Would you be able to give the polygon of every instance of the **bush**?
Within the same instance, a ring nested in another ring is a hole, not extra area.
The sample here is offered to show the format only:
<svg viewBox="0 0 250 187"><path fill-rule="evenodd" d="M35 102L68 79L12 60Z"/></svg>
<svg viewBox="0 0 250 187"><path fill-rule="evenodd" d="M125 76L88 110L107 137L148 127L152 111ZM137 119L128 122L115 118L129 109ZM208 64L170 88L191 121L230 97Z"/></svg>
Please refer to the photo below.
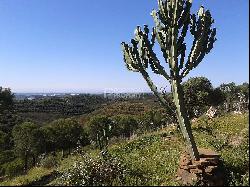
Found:
<svg viewBox="0 0 250 187"><path fill-rule="evenodd" d="M2 151L0 154L0 176L4 176L5 174L5 169L6 163L13 161L15 159L14 152L11 150L5 150L7 151Z"/></svg>
<svg viewBox="0 0 250 187"><path fill-rule="evenodd" d="M96 143L96 144L99 148L101 150L105 149L108 145L108 140L111 138L112 134L113 124L112 120L108 117L104 115L99 115L91 118L87 125L87 131L91 140Z"/></svg>
<svg viewBox="0 0 250 187"><path fill-rule="evenodd" d="M117 137L122 136L128 137L132 136L132 135L138 128L138 124L135 118L131 115L118 115L112 118L114 122L114 127L112 132L112 136L113 135Z"/></svg>
<svg viewBox="0 0 250 187"><path fill-rule="evenodd" d="M15 156L13 150L5 150L6 151L2 151L0 154L0 165L6 163L6 162L10 162L10 161L14 160Z"/></svg>
<svg viewBox="0 0 250 187"><path fill-rule="evenodd" d="M13 161L5 164L4 163L5 175L6 175L11 177L16 176L22 173L24 169L24 161L22 159L18 158Z"/></svg>
<svg viewBox="0 0 250 187"><path fill-rule="evenodd" d="M43 127L44 136L46 137L46 142L45 140L46 148L46 152L48 152L58 150L71 150L71 149L76 147L79 140L83 147L89 143L87 136L82 127L78 122L78 121L72 118L68 118L66 119L59 119L54 121Z"/></svg>
<svg viewBox="0 0 250 187"><path fill-rule="evenodd" d="M76 161L70 168L63 172L59 180L61 185L85 185L89 186L110 185L123 185L126 173L125 167L124 167L118 159L113 157L109 157L107 160L103 160L101 157L93 158L87 155L84 155L82 160L80 161Z"/></svg>
<svg viewBox="0 0 250 187"><path fill-rule="evenodd" d="M49 169L57 166L58 165L58 161L56 157L57 156L49 155L47 156L45 156L40 159L39 166L45 168Z"/></svg>

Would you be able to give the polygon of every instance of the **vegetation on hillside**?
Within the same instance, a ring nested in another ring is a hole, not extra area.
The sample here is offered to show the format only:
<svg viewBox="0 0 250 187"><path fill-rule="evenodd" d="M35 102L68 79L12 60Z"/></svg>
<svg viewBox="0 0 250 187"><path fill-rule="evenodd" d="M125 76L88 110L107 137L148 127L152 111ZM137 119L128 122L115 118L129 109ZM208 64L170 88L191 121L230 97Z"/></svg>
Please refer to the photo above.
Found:
<svg viewBox="0 0 250 187"><path fill-rule="evenodd" d="M53 185L89 185L93 184L100 185L164 185L168 186L173 185L179 185L175 176L179 163L179 156L185 149L182 138L178 130L175 126L170 126L158 131L151 132L132 139L110 144L108 148L110 156L106 161L99 155L99 150L94 147L84 147L73 153L62 161L58 158L60 163L57 167L47 169L43 167L35 168L25 175L17 177L7 181L0 183L0 185L27 185L37 181L44 182L39 180L50 172L55 171L58 173L46 184ZM226 173L227 184L231 186L247 185L249 182L249 124L249 113L243 115L235 114L230 114L212 119L202 116L197 121L192 124L194 134L198 147L211 148L221 154L223 161ZM34 176L34 170L44 171L39 173Z"/></svg>
<svg viewBox="0 0 250 187"><path fill-rule="evenodd" d="M177 184L174 177L178 164L179 156L184 149L175 116L171 111L175 109L171 99L171 95L165 94L169 99L169 104L172 108L168 111L164 110L153 98L144 98L129 100L113 101L90 113L53 120L47 122L35 123L27 118L20 117L14 109L13 103L4 100L13 100L12 94L10 90L1 89L0 96L1 102L7 107L1 108L0 115L0 179L0 185L11 184L15 185L25 184L69 184L71 179L66 177L67 172L79 171L79 167L72 168L75 162L80 162L81 167L86 169L95 164L99 164L103 170L87 170L86 176L98 175L104 171L112 169L115 173L111 172L107 179L94 176L94 180L99 180L98 184L153 185L173 185ZM247 150L249 146L248 139L248 105L242 105L238 93L243 93L245 100L248 101L248 84L238 85L234 91L225 88L225 83L217 88L213 88L207 79L202 77L197 77L184 82L184 92L195 90L187 105L190 111L202 111L194 116L198 118L193 125L194 134L198 147L209 147L219 152L223 157L227 174L228 184L233 185L245 184L248 179L248 154ZM207 118L203 112L207 110L212 103L218 109L217 118L211 119ZM104 148L108 150L105 158L100 152ZM208 97L213 101L221 98L220 102L207 102ZM195 100L199 101L196 107L191 107ZM204 81L209 83L207 87L200 83ZM235 110L244 114L234 115ZM84 162L85 158L92 163ZM101 125L106 121L107 126ZM117 178L112 178L120 174Z"/></svg>

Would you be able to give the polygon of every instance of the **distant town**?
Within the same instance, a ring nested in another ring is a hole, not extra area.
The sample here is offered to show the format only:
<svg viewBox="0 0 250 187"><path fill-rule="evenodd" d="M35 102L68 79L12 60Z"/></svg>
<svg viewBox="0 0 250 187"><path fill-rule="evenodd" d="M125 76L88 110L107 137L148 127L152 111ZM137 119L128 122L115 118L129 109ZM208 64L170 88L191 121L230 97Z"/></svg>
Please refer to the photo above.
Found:
<svg viewBox="0 0 250 187"><path fill-rule="evenodd" d="M144 98L147 97L152 96L152 93L109 93L105 92L103 93L14 93L15 99L18 100L34 100L53 97L62 98L70 96L89 95L97 95L107 99L121 99L119 98L128 99Z"/></svg>

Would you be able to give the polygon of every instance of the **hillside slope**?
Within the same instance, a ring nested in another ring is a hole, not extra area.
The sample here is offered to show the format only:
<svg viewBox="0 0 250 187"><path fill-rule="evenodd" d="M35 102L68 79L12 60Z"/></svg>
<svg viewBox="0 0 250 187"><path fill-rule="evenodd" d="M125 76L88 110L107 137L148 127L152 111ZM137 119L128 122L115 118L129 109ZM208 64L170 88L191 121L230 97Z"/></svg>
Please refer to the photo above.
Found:
<svg viewBox="0 0 250 187"><path fill-rule="evenodd" d="M163 185L167 186L174 185L179 185L175 180L175 175L177 170L180 155L185 149L184 143L178 130L174 127L168 127L156 132L147 133L139 137L134 138L130 140L123 140L109 146L109 154L121 160L123 164L129 171L123 182L124 185ZM232 186L245 185L249 183L249 117L248 113L243 115L237 115L229 114L225 116L209 119L202 117L192 124L194 134L198 147L210 148L220 153L224 162L228 185ZM73 184L72 181L66 181L61 179L60 175L65 173L71 175L73 164L81 162L85 157L80 154L74 154L63 160L58 167L48 170L43 170L34 177L35 171L8 181L3 181L0 185L21 185L34 184L34 180L39 181L44 185L41 178L53 170L58 172L59 174L46 183L50 185L60 185ZM89 155L94 161L99 155L99 151L91 147L83 149L84 155ZM114 182L113 185L118 184Z"/></svg>

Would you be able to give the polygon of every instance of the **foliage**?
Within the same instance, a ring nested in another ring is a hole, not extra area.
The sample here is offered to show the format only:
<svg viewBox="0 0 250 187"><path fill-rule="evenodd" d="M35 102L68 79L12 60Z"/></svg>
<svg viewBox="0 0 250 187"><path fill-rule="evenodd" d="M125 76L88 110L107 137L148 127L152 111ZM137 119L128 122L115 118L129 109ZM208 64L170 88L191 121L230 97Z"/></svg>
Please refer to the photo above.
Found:
<svg viewBox="0 0 250 187"><path fill-rule="evenodd" d="M214 88L216 89L213 89L213 91L210 96L210 101L209 99L210 104L214 106L218 106L222 104L225 99L225 96L224 96L222 91L218 88Z"/></svg>
<svg viewBox="0 0 250 187"><path fill-rule="evenodd" d="M7 142L5 139L5 144L4 149L10 149L11 145L12 147L12 143L10 140L11 134L10 134L13 127L14 126L19 123L21 122L21 120L19 116L16 113L14 109L14 99L13 101L14 95L9 88L4 88L0 87L0 131L2 131L7 134Z"/></svg>
<svg viewBox="0 0 250 187"><path fill-rule="evenodd" d="M12 94L10 89L8 88L4 88L0 87L0 114L3 110L7 110L12 108L13 106L13 99L14 95Z"/></svg>
<svg viewBox="0 0 250 187"><path fill-rule="evenodd" d="M0 176L4 176L5 174L5 169L8 164L9 163L15 159L15 156L13 150L3 150L5 151L1 151L0 154Z"/></svg>
<svg viewBox="0 0 250 187"><path fill-rule="evenodd" d="M115 102L115 101L102 106L102 107L94 111L87 116L90 116L91 117L95 115L105 115L109 117L115 116L118 115L132 115L136 116L138 115L142 115L146 112L152 109L157 109L162 108L158 103L154 97L147 99L140 99L124 101Z"/></svg>
<svg viewBox="0 0 250 187"><path fill-rule="evenodd" d="M7 136L7 134L2 131L0 131L0 151L3 151L5 148Z"/></svg>
<svg viewBox="0 0 250 187"><path fill-rule="evenodd" d="M221 84L218 88L223 93L224 99L224 107L227 113L228 112L233 110L237 110L237 107L236 109L235 104L239 104L243 106L241 106L245 111L248 107L249 103L249 85L248 83L244 83L241 85L237 85L233 82L225 84L226 83ZM242 102L244 103L241 103Z"/></svg>
<svg viewBox="0 0 250 187"><path fill-rule="evenodd" d="M176 185L174 181L174 177L176 173L178 166L178 161L182 147L183 142L179 142L170 135L170 130L164 131L159 133L149 134L146 135L125 143L115 145L110 149L110 153L115 156L120 158L126 165L129 170L129 177L126 178L126 185L130 185L135 186L141 185L148 186L155 185L159 186L168 184L169 185ZM169 134L173 139L168 140L164 141L164 134ZM177 133L174 134L177 135Z"/></svg>
<svg viewBox="0 0 250 187"><path fill-rule="evenodd" d="M105 149L108 145L108 142L112 134L113 123L111 119L106 116L102 115L98 116L95 116L91 118L87 126L89 135L91 140L94 141L99 148L101 150Z"/></svg>
<svg viewBox="0 0 250 187"><path fill-rule="evenodd" d="M175 126L169 126L157 132L147 133L136 138L109 145L109 154L121 161L122 168L126 171L121 179L122 183L117 179L111 180L112 177L107 177L105 184L114 185L137 186L141 185L148 186L168 186L179 185L175 180L175 176L179 163L180 154L185 149L183 145L183 139L179 134ZM238 115L227 114L227 115L210 119L205 116L200 117L192 125L198 147L209 148L216 151L221 154L226 171L227 185L248 185L249 175L248 171L249 167L249 125L248 114ZM84 151L88 156L84 157L77 155L71 155L63 160L58 167L59 172L64 175L65 179L58 178L50 183L52 185L65 185L72 181L71 186L75 178L79 182L85 176L89 176L90 173L80 169L92 165L83 161L93 160L89 163L100 163L104 167L110 168L105 162L102 157L99 157L99 150L93 149L87 149ZM39 181L41 177L48 173L48 169L42 168L33 168L28 174L0 184L0 185L13 184L29 184L35 181ZM99 182L104 180L100 175L90 175L98 177ZM102 169L96 168L96 173ZM87 171L93 171L90 167ZM72 172L72 176L67 175ZM37 170L35 174L34 170ZM115 176L110 174L109 176ZM80 162L84 164L79 164Z"/></svg>
<svg viewBox="0 0 250 187"><path fill-rule="evenodd" d="M67 116L63 115L49 112L25 112L23 113L19 112L18 115L22 120L23 121L30 122L41 125L42 126L43 126L53 121L61 118L65 118Z"/></svg>
<svg viewBox="0 0 250 187"><path fill-rule="evenodd" d="M34 100L19 100L15 101L15 108L18 112L23 113L32 112L40 113L44 112L49 113L60 114L66 116L80 115L86 113L88 113L99 107L102 103L106 102L106 99L98 95L82 94L80 95L74 96L58 97L38 98Z"/></svg>
<svg viewBox="0 0 250 187"><path fill-rule="evenodd" d="M237 86L240 93L242 93L245 97L247 100L249 97L249 83L245 82L241 85L239 85Z"/></svg>
<svg viewBox="0 0 250 187"><path fill-rule="evenodd" d="M39 160L38 166L41 167L46 168L48 169L53 168L57 166L59 162L56 156L55 156L51 154L45 156L44 154L40 155L41 158Z"/></svg>
<svg viewBox="0 0 250 187"><path fill-rule="evenodd" d="M161 110L164 115L166 115L167 121L168 124L175 123L177 124L178 123L176 113L176 107L173 101L173 97L172 93L168 93L166 92L162 95L164 95L164 99L165 99L168 105L167 109L166 107L164 108L165 112L164 112Z"/></svg>
<svg viewBox="0 0 250 187"><path fill-rule="evenodd" d="M223 160L224 165L226 173L227 184L231 186L232 184L237 186L242 185L248 180L249 160L249 127L248 114L240 115L236 115L229 114L213 119L208 119L204 117L200 118L193 124L195 132L194 133L196 137L197 144L201 147L207 147L215 150L219 152ZM200 128L203 126L205 128Z"/></svg>
<svg viewBox="0 0 250 187"><path fill-rule="evenodd" d="M12 133L14 141L14 149L17 155L24 159L25 163L25 170L27 169L28 159L31 155L32 156L35 158L42 150L42 148L44 144L44 139L42 134L38 126L34 124L29 122L26 122L19 125L16 125L13 129Z"/></svg>
<svg viewBox="0 0 250 187"><path fill-rule="evenodd" d="M40 180L43 177L50 174L53 170L40 167L35 167L28 171L29 172L25 175L21 175L16 177L12 179L7 180L3 182L0 182L0 186L29 186L30 184Z"/></svg>
<svg viewBox="0 0 250 187"><path fill-rule="evenodd" d="M23 160L23 159L18 158L10 162L5 163L3 167L5 171L5 175L9 176L10 177L16 176L21 174L23 171L23 167L24 169L25 164Z"/></svg>
<svg viewBox="0 0 250 187"><path fill-rule="evenodd" d="M132 136L132 135L138 128L138 124L136 118L130 115L116 115L118 116L114 116L112 119L114 123L114 125L112 133L113 136L120 137L118 136L128 137Z"/></svg>
<svg viewBox="0 0 250 187"><path fill-rule="evenodd" d="M152 110L150 111L145 113L142 117L140 123L141 128L140 129L152 130L156 130L162 128L166 126L170 123L171 120L169 120L168 116L165 111L159 110Z"/></svg>
<svg viewBox="0 0 250 187"><path fill-rule="evenodd" d="M71 185L94 186L98 186L123 185L124 183L124 177L126 174L126 170L122 164L117 158L109 157L108 159L104 160L103 159L99 157L95 158L92 158L88 155L84 155L81 161L76 161L72 166L62 173L62 175L60 178L60 184L63 185Z"/></svg>
<svg viewBox="0 0 250 187"><path fill-rule="evenodd" d="M15 157L14 152L13 150L4 150L6 151L1 151L0 156L0 165L5 164L3 163L9 162L13 160L14 160Z"/></svg>
<svg viewBox="0 0 250 187"><path fill-rule="evenodd" d="M46 152L50 151L54 151L59 149L61 150L65 150L69 149L69 150L77 146L77 142L79 141L84 145L88 144L88 140L86 136L86 134L81 126L78 122L78 121L74 119L69 118L67 119L58 119L43 127L42 128L43 133L46 138Z"/></svg>
<svg viewBox="0 0 250 187"><path fill-rule="evenodd" d="M183 88L185 100L186 107L188 112L189 118L197 117L204 113L207 109L207 106L211 105L211 98L213 90L212 84L211 83L207 78L203 77L195 77L189 79L185 82L183 84Z"/></svg>

